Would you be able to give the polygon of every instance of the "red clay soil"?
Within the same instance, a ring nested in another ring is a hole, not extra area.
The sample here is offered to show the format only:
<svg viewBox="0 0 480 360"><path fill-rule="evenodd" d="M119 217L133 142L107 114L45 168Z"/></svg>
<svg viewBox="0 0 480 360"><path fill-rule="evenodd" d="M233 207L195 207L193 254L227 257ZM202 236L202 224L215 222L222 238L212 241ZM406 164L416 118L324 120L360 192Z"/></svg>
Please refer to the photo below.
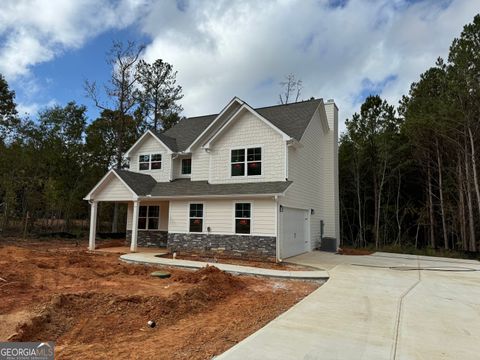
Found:
<svg viewBox="0 0 480 360"><path fill-rule="evenodd" d="M211 263L220 263L254 267L279 270L294 271L312 270L312 268L304 266L282 262L278 263L267 261L260 261L240 259L230 258L214 258L201 256L177 254L175 259L198 261L206 262ZM168 253L161 256L162 257L172 259L172 254Z"/></svg>
<svg viewBox="0 0 480 360"><path fill-rule="evenodd" d="M0 341L56 341L56 359L94 358L99 359L143 359L147 358L168 359L208 359L223 352L270 321L317 288L320 284L308 282L282 281L231 275L212 267L196 271L168 269L172 276L167 279L152 278L150 274L155 268L121 263L115 254L90 253L79 248L59 240L32 244L22 242L0 246ZM157 325L154 329L147 326L148 320L154 320Z"/></svg>
<svg viewBox="0 0 480 360"><path fill-rule="evenodd" d="M344 255L370 255L374 253L375 252L368 249L362 248L344 248L346 247L339 249L338 253Z"/></svg>

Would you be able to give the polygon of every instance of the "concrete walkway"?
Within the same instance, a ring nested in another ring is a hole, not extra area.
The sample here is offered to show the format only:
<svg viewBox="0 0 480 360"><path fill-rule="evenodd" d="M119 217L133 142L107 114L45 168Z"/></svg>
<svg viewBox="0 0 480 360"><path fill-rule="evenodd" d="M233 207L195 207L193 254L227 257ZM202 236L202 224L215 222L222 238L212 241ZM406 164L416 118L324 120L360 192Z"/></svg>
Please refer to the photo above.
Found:
<svg viewBox="0 0 480 360"><path fill-rule="evenodd" d="M480 348L480 270L480 263L475 261L377 253L370 256L348 256L314 252L287 260L298 264L322 266L328 269L331 277L328 282L292 308L217 358L223 360L260 359L264 360L301 359L356 359L374 360L397 359L454 359L471 360L479 358Z"/></svg>
<svg viewBox="0 0 480 360"><path fill-rule="evenodd" d="M197 269L212 265L222 270L230 273L260 276L289 279L316 280L326 280L330 277L327 272L323 270L299 271L291 271L270 269L237 265L220 263L209 263L197 261L164 258L160 257L156 257L154 253L130 253L119 256L121 260L126 262L133 263L151 265L157 265L170 266L184 268Z"/></svg>

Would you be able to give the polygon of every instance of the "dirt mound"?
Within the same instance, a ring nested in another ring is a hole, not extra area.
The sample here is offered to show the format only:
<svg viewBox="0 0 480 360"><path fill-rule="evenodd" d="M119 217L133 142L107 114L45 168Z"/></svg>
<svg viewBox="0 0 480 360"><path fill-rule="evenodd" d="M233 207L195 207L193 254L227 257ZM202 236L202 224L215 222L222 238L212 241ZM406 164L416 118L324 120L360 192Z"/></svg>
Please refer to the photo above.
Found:
<svg viewBox="0 0 480 360"><path fill-rule="evenodd" d="M243 281L214 267L208 267L191 273L183 274L177 277L176 281L192 284L188 289L180 292L175 292L166 297L158 296L128 295L121 295L110 293L89 292L72 294L61 294L53 296L50 301L37 309L34 316L28 321L21 324L17 329L17 335L10 340L19 341L28 341L47 339L61 339L64 334L68 333L69 341L86 342L94 341L90 337L95 336L97 341L102 338L107 339L111 333L110 326L119 327L126 333L137 330L145 325L148 320L153 319L159 324L170 325L184 317L210 309L218 302L245 287ZM85 312L89 313L89 317L84 319ZM128 322L123 315L128 314Z"/></svg>
<svg viewBox="0 0 480 360"><path fill-rule="evenodd" d="M223 297L240 290L246 286L244 281L240 278L232 275L221 270L214 266L208 266L191 273L185 273L175 277L173 281L178 281L184 283L201 285L199 287L193 288L194 291L205 290L210 295L218 297Z"/></svg>

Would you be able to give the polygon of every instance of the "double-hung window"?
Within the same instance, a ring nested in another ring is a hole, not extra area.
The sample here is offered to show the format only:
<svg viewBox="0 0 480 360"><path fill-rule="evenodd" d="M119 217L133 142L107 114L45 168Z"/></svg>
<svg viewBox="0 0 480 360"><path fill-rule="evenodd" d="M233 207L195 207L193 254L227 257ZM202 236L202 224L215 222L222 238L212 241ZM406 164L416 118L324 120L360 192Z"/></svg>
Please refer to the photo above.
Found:
<svg viewBox="0 0 480 360"><path fill-rule="evenodd" d="M160 154L150 154L148 155L140 155L139 158L139 170L152 170L161 169L162 161L162 155Z"/></svg>
<svg viewBox="0 0 480 360"><path fill-rule="evenodd" d="M138 225L138 230L159 230L159 222L160 210L159 206L140 206L139 210Z"/></svg>
<svg viewBox="0 0 480 360"><path fill-rule="evenodd" d="M240 234L250 234L251 230L251 203L235 203L235 233Z"/></svg>
<svg viewBox="0 0 480 360"><path fill-rule="evenodd" d="M231 150L231 176L257 176L262 174L262 147L255 147L253 148L241 149L237 149Z"/></svg>
<svg viewBox="0 0 480 360"><path fill-rule="evenodd" d="M203 230L203 204L199 203L192 203L190 204L189 219L189 232L202 232Z"/></svg>

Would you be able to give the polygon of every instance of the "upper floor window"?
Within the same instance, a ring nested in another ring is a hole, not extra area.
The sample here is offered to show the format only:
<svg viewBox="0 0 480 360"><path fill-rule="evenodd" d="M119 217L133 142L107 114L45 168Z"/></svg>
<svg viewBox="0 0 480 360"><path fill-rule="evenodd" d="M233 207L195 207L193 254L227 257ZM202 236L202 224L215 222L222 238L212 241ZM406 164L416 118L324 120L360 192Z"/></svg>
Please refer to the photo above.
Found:
<svg viewBox="0 0 480 360"><path fill-rule="evenodd" d="M239 149L235 149L231 151L231 176L257 176L262 174L262 147L254 147L256 148Z"/></svg>
<svg viewBox="0 0 480 360"><path fill-rule="evenodd" d="M189 158L184 158L186 159L182 159L181 166L181 174L183 175L187 175L191 174L191 159Z"/></svg>
<svg viewBox="0 0 480 360"><path fill-rule="evenodd" d="M138 230L158 230L159 226L160 206L140 206L139 210L138 223Z"/></svg>
<svg viewBox="0 0 480 360"><path fill-rule="evenodd" d="M162 155L160 154L151 154L149 155L140 155L139 158L139 170L152 170L161 169L162 161Z"/></svg>

